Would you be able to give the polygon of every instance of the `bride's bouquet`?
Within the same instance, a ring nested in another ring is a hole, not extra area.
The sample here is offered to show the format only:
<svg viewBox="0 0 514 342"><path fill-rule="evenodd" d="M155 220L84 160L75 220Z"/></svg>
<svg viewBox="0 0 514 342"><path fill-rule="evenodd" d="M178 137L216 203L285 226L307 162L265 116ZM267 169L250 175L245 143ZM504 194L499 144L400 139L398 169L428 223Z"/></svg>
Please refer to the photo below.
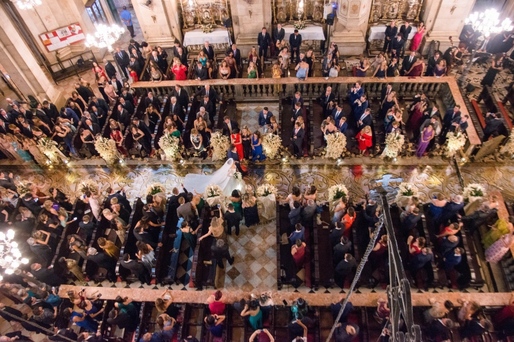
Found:
<svg viewBox="0 0 514 342"><path fill-rule="evenodd" d="M460 132L454 133L456 132L448 132L446 138L447 136L447 139L445 149L445 153L446 157L451 158L465 145L466 141L466 135Z"/></svg>
<svg viewBox="0 0 514 342"><path fill-rule="evenodd" d="M325 150L325 158L337 159L341 157L341 155L345 152L347 143L346 136L340 132L337 132L333 134L329 134L325 135L327 146Z"/></svg>
<svg viewBox="0 0 514 342"><path fill-rule="evenodd" d="M112 139L105 138L100 136L95 140L94 144L95 148L100 155L106 162L108 164L113 164L117 162L121 157L116 145L116 141Z"/></svg>
<svg viewBox="0 0 514 342"><path fill-rule="evenodd" d="M212 198L221 196L223 193L223 191L220 186L214 184L214 185L211 184L206 187L204 194L204 198Z"/></svg>
<svg viewBox="0 0 514 342"><path fill-rule="evenodd" d="M272 159L274 159L279 156L279 151L282 145L282 140L280 136L275 134L269 133L264 136L264 137L262 141L262 146L265 154L267 158Z"/></svg>
<svg viewBox="0 0 514 342"><path fill-rule="evenodd" d="M391 134L387 134L385 142L386 145L384 150L381 155L382 158L387 157L392 159L396 158L403 148L403 147L405 140L405 136L401 134L397 133L389 133Z"/></svg>
<svg viewBox="0 0 514 342"><path fill-rule="evenodd" d="M152 183L154 184L150 184L147 189L146 192L147 195L154 195L160 193L165 193L165 187L163 184L159 183Z"/></svg>
<svg viewBox="0 0 514 342"><path fill-rule="evenodd" d="M230 146L230 142L229 139L218 131L218 132L213 133L211 136L211 140L210 141L212 149L212 160L214 161L219 160L223 160L227 157L227 153Z"/></svg>

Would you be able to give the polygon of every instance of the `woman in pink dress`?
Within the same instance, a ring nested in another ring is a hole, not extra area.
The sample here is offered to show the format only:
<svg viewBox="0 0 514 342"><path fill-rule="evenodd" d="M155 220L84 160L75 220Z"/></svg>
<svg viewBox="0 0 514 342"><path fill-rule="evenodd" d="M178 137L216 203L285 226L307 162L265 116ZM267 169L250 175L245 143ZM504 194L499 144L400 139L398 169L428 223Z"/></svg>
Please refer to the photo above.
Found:
<svg viewBox="0 0 514 342"><path fill-rule="evenodd" d="M410 47L410 51L417 51L419 48L422 41L423 37L426 32L426 29L423 22L420 22L416 33L413 38L412 38Z"/></svg>
<svg viewBox="0 0 514 342"><path fill-rule="evenodd" d="M510 246L513 241L513 235L510 233L502 235L503 236L486 249L485 253L486 261L494 263L500 262L504 255L510 250Z"/></svg>
<svg viewBox="0 0 514 342"><path fill-rule="evenodd" d="M411 78L416 77L422 77L422 74L424 70L425 65L424 60L422 56L418 56L418 58L414 63L410 69L405 75Z"/></svg>

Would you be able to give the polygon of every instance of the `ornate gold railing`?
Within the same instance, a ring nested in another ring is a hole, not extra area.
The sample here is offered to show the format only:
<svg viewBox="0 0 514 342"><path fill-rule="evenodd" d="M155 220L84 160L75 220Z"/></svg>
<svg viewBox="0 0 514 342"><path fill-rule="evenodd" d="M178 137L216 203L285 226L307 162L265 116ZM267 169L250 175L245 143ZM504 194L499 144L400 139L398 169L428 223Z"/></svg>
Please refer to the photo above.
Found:
<svg viewBox="0 0 514 342"><path fill-rule="evenodd" d="M419 92L425 92L430 98L439 97L448 109L460 103L462 115L469 114L455 79L451 77L438 78L432 77L417 78L413 79L405 77L396 77L383 80L374 78L346 77L329 78L313 77L301 82L296 77L288 77L279 79L266 78L254 79L246 79L242 78L225 80L218 79L202 81L193 80L181 81L137 82L131 87L145 91L151 91L157 95L167 95L172 93L174 86L178 84L187 89L189 94L193 94L201 86L209 84L226 99L233 99L237 101L246 101L250 102L261 101L276 101L282 96L292 96L295 91L301 91L303 98L314 98L319 96L323 93L326 86L331 86L338 99L345 99L349 91L355 82L360 81L369 99L380 98L382 87L387 83L392 83L400 98L411 98ZM475 146L482 143L474 126L470 124L466 132L469 139L469 143L465 152L470 153Z"/></svg>

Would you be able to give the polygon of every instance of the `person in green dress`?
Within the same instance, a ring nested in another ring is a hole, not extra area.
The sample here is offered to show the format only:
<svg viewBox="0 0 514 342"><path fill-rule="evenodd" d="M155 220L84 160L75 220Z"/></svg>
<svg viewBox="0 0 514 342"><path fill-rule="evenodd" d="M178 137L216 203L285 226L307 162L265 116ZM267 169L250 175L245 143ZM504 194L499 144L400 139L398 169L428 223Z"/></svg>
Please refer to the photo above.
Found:
<svg viewBox="0 0 514 342"><path fill-rule="evenodd" d="M489 248L490 246L504 235L510 233L514 232L514 227L512 222L514 222L514 217L509 217L509 221L502 219L498 219L498 220L484 236L482 239L483 244L485 249Z"/></svg>
<svg viewBox="0 0 514 342"><path fill-rule="evenodd" d="M197 234L198 228L194 231L189 224L189 222L184 220L181 225L180 229L183 235L183 238L188 242L191 249L193 251L195 250L197 241Z"/></svg>
<svg viewBox="0 0 514 342"><path fill-rule="evenodd" d="M252 61L250 61L247 70L248 78L253 79L258 79L258 74L257 69L254 62Z"/></svg>
<svg viewBox="0 0 514 342"><path fill-rule="evenodd" d="M242 216L243 216L242 205L242 201L241 194L239 190L236 189L232 191L232 193L230 199L235 211L237 212Z"/></svg>

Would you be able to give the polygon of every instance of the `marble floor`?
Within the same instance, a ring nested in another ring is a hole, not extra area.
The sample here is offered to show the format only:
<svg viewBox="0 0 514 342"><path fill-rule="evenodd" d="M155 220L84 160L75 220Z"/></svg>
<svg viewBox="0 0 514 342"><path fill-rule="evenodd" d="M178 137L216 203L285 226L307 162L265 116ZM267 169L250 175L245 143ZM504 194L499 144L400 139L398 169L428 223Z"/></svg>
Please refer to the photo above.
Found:
<svg viewBox="0 0 514 342"><path fill-rule="evenodd" d="M340 183L345 184L354 200L362 198L379 183L391 185L389 197L394 198L396 190L393 185L402 180L411 181L418 189L422 200L426 200L436 194L441 192L447 195L462 193L457 168L453 164L439 165L358 165L338 167L331 165L313 165L306 162L301 165L286 165L279 163L255 166L244 180L255 187L266 182L277 186L280 195L286 196L295 184L304 187L311 184L317 186L320 200L326 200L327 190L330 186ZM130 200L145 195L149 185L157 182L163 184L169 194L174 186L180 185L184 176L189 172L200 173L211 173L218 165L202 164L183 167L159 166L128 166L122 169L112 170L96 166L78 167L67 170L56 170L51 172L27 168L17 171L15 178L17 183L29 181L39 184L44 192L50 187L57 186L74 199L81 194L80 190L85 182L94 182L102 193L107 187L124 188ZM272 221L249 228L243 226L240 236L229 238L230 250L236 261L232 266L228 265L224 270L218 269L216 285L221 288L254 291L276 288L276 222ZM490 190L500 190L506 201L514 201L514 165L481 164L460 166L460 171L464 184L473 183L482 183ZM179 262L182 266L179 270L180 283L169 286L174 290L196 290L189 286L188 271L192 262L190 252L183 250ZM309 292L309 288L301 287L297 288L285 286L282 291L292 291ZM125 283L110 284L105 282L104 287L126 287ZM318 291L340 291L340 289L327 289L322 288ZM139 287L139 281L130 286ZM144 285L149 288L157 287Z"/></svg>

